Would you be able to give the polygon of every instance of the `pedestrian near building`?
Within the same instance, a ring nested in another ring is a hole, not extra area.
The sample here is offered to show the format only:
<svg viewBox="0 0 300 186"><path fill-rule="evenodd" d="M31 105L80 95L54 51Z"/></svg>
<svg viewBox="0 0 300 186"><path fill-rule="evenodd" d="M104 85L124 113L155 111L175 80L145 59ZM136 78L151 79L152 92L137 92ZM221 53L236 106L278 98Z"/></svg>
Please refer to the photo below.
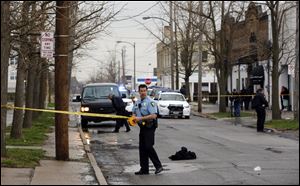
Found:
<svg viewBox="0 0 300 186"><path fill-rule="evenodd" d="M240 96L236 89L234 89L232 95L231 100L229 101L233 102L234 112L234 117L240 117L240 111L241 107L240 109L241 106L240 101L241 103L240 98Z"/></svg>
<svg viewBox="0 0 300 186"><path fill-rule="evenodd" d="M183 94L186 98L186 87L187 86L183 85L182 86L180 89L180 93Z"/></svg>
<svg viewBox="0 0 300 186"><path fill-rule="evenodd" d="M265 108L268 107L268 103L263 92L263 89L258 89L256 92L256 94L252 101L252 109L253 107L256 111L257 115L257 132L264 132L264 126L266 114L266 112Z"/></svg>
<svg viewBox="0 0 300 186"><path fill-rule="evenodd" d="M125 116L129 116L129 115L125 108L126 107L124 102L123 101L121 97L113 95L114 94L109 94L108 98L112 101L112 104L115 110L117 115ZM128 123L126 119L117 119L116 122L115 128L113 132L118 133L120 128L121 128L124 124L126 128L126 132L129 132L130 130L129 124Z"/></svg>
<svg viewBox="0 0 300 186"><path fill-rule="evenodd" d="M136 117L136 121L140 127L139 142L139 149L140 167L141 167L139 171L135 172L136 175L140 175L149 174L149 157L153 164L156 169L155 174L157 174L163 171L162 165L154 148L153 147L155 139L155 131L157 127L157 107L155 102L151 98L147 96L147 87L145 84L141 84L138 89L140 95L140 99L136 101L135 105L133 108L133 116Z"/></svg>
<svg viewBox="0 0 300 186"><path fill-rule="evenodd" d="M243 87L241 91L240 92L240 97L241 95L240 100L241 110L244 110L245 106L246 91L247 90Z"/></svg>
<svg viewBox="0 0 300 186"><path fill-rule="evenodd" d="M288 88L287 88L284 86L282 86L281 89L280 97L281 101L281 111L283 111L286 107L288 111L289 109L290 111L289 107L289 98L290 100L289 92Z"/></svg>

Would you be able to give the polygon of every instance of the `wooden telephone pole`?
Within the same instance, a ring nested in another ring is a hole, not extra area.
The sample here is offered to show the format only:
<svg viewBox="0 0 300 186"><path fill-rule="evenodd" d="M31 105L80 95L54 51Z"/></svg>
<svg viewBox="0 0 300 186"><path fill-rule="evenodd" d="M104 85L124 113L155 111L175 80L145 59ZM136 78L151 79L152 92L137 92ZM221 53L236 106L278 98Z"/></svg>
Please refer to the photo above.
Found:
<svg viewBox="0 0 300 186"><path fill-rule="evenodd" d="M200 35L198 43L199 56L198 67L198 101L198 109L197 109L199 113L202 113L202 43L203 45L202 36L202 31L203 27L202 22L202 17L203 6L203 2L201 1L199 1L200 15L199 17L200 21Z"/></svg>
<svg viewBox="0 0 300 186"><path fill-rule="evenodd" d="M69 93L68 66L68 61L69 27L69 15L70 1L56 1L57 8L56 13L56 26L55 61L55 109L60 110L69 111ZM55 114L55 125L56 159L59 160L68 160L69 158L68 128L68 115L64 114Z"/></svg>

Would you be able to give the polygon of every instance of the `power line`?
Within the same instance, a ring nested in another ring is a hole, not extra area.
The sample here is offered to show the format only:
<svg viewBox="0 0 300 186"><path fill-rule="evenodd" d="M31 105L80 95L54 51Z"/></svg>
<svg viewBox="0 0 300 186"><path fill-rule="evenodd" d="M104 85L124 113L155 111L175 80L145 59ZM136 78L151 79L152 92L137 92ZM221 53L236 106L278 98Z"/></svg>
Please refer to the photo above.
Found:
<svg viewBox="0 0 300 186"><path fill-rule="evenodd" d="M113 20L116 21L122 21L131 19L139 16L147 12L157 5L159 2L160 1L157 2L153 5L147 9L143 11L136 15L127 17L127 18L122 19L118 20Z"/></svg>

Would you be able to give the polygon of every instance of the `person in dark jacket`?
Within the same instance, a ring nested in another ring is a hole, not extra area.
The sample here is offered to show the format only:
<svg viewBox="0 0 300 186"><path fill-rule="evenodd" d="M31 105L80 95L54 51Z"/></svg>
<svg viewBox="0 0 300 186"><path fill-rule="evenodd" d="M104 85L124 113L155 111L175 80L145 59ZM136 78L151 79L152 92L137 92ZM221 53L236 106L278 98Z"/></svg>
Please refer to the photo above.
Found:
<svg viewBox="0 0 300 186"><path fill-rule="evenodd" d="M112 94L109 94L108 98L112 101L112 104L115 110L116 110L116 114L119 115L124 116L128 116L128 112L125 109L126 106L121 97L116 96ZM128 124L126 119L117 119L116 122L115 128L113 132L118 133L121 126L125 125L126 127L126 132L129 132L130 130L129 124Z"/></svg>
<svg viewBox="0 0 300 186"><path fill-rule="evenodd" d="M257 132L264 132L264 126L266 114L266 112L265 108L268 107L268 103L263 92L263 89L258 89L256 92L256 94L252 101L252 109L253 107L256 111L257 115Z"/></svg>
<svg viewBox="0 0 300 186"><path fill-rule="evenodd" d="M281 104L281 111L283 111L286 107L289 111L289 104L288 106L289 100L289 92L288 88L287 88L284 86L282 86L280 94Z"/></svg>
<svg viewBox="0 0 300 186"><path fill-rule="evenodd" d="M234 112L234 117L240 117L241 102L240 95L237 91L238 90L234 89L232 94L233 96L231 98L231 102L233 102Z"/></svg>
<svg viewBox="0 0 300 186"><path fill-rule="evenodd" d="M180 93L184 95L186 98L186 86L184 85L183 84L180 90Z"/></svg>

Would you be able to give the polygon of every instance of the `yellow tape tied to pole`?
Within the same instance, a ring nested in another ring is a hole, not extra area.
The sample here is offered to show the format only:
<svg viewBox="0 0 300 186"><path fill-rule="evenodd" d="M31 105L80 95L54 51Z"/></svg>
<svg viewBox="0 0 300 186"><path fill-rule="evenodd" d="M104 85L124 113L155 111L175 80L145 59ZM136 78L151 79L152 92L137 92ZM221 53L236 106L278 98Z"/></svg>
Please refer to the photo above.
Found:
<svg viewBox="0 0 300 186"><path fill-rule="evenodd" d="M88 116L99 117L107 118L120 119L127 119L129 124L132 126L135 126L136 124L136 120L134 116L129 117L125 116L114 115L110 114L104 114L92 113L76 112L64 111L60 110L44 109L29 108L21 107L16 107L12 105L1 105L1 108L12 109L23 110L27 110L41 112L57 113L61 114L78 115Z"/></svg>

